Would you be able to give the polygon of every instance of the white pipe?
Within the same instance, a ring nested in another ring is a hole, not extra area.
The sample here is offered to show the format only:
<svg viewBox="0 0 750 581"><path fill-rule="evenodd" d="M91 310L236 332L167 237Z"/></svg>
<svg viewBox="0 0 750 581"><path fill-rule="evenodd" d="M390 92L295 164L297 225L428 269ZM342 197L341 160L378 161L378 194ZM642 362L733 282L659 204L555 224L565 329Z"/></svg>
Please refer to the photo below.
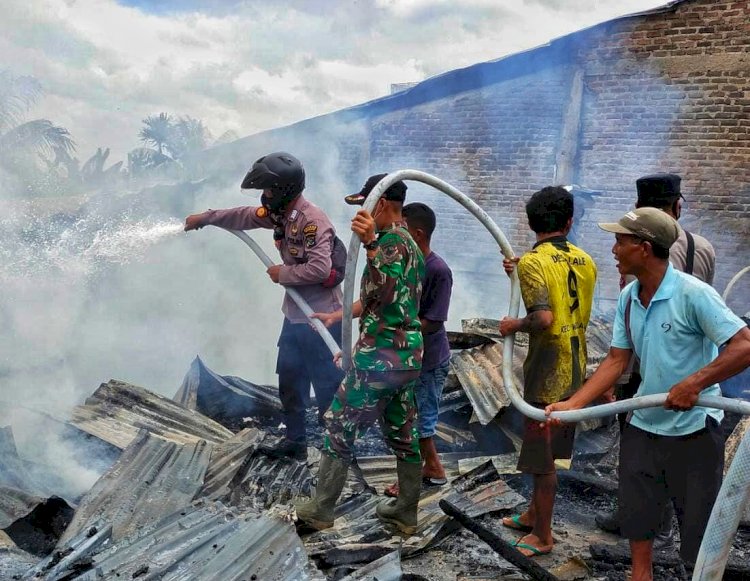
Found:
<svg viewBox="0 0 750 581"><path fill-rule="evenodd" d="M288 286L283 287L287 293L302 311L305 316L322 338L330 351L334 356L341 351L341 350L329 331L321 321L311 317L314 312L308 304L295 288ZM242 231L223 228L225 230L234 235L247 244L256 255L267 268L275 264L262 249L249 235Z"/></svg>
<svg viewBox="0 0 750 581"><path fill-rule="evenodd" d="M742 276L749 272L750 272L750 266L747 266L734 275L734 276L729 282L722 296L723 300L726 302L729 295L734 286Z"/></svg>
<svg viewBox="0 0 750 581"><path fill-rule="evenodd" d="M733 536L736 532L742 508L750 497L750 432L744 436L722 487L707 527L698 557L698 567L694 570L693 581L717 581L722 578ZM387 175L373 189L365 201L364 208L371 212L384 191L394 183L403 180L412 180L428 184L445 193L469 210L490 232L506 258L514 257L513 251L501 230L483 210L469 198L452 186L433 176L416 170L402 170ZM584 409L564 412L554 412L551 416L571 423L586 419L597 418L638 409L662 406L668 394L659 394L634 398ZM344 284L343 339L343 359L344 369L350 368L352 350L351 339L354 280L360 242L359 237L353 233L350 242ZM512 365L514 339L512 335L504 338L502 372L504 387L513 405L526 416L539 421L546 421L545 412L526 403L515 384ZM697 405L722 409L750 415L750 402L715 396L701 396ZM520 306L520 284L515 269L510 277L511 285L509 316L518 317ZM725 296L739 277L750 269L749 267L737 274L725 291Z"/></svg>

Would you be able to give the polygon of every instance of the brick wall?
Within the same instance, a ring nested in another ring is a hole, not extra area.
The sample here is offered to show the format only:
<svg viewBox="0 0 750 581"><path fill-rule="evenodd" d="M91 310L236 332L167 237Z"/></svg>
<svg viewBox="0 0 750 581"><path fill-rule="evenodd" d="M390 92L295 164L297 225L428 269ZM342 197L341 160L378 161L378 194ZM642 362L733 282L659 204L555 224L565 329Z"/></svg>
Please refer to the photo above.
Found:
<svg viewBox="0 0 750 581"><path fill-rule="evenodd" d="M750 1L687 0L664 12L620 19L564 38L530 52L445 75L423 84L440 96L431 98L419 86L393 97L241 140L214 151L215 168L227 167L229 159L281 148L299 154L308 168L308 184L320 193L322 205L330 204L343 227L347 218L337 196L358 189L368 174L407 168L419 169L436 175L467 193L497 221L519 253L532 243L522 206L530 193L554 181L573 73L582 69L584 86L576 155L573 165L574 182L603 192L581 222L581 245L594 256L601 269L596 306L609 311L617 294L617 277L610 252L613 238L597 229L596 221L613 219L634 204L636 177L655 171L680 172L688 202L681 222L689 229L708 237L717 249L717 288L722 291L733 274L750 263L750 84L750 25L747 17ZM479 314L496 316L506 308L507 281L500 275L498 248L488 234L452 200L418 184L410 184L409 198L425 200L438 210L439 227L433 244L458 274L457 293ZM734 290L729 304L742 312L750 309L750 279L748 275Z"/></svg>

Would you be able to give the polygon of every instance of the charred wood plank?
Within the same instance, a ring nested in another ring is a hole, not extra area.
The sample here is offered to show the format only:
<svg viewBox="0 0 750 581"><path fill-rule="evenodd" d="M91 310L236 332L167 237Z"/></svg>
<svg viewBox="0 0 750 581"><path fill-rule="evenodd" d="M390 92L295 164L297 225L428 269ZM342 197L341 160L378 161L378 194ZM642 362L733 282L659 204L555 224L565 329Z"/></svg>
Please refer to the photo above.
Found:
<svg viewBox="0 0 750 581"><path fill-rule="evenodd" d="M489 530L467 515L449 502L444 499L439 504L442 510L449 516L455 519L463 526L478 536L502 557L520 570L528 574L537 581L557 581L557 577L539 565L530 558L525 556L495 533Z"/></svg>

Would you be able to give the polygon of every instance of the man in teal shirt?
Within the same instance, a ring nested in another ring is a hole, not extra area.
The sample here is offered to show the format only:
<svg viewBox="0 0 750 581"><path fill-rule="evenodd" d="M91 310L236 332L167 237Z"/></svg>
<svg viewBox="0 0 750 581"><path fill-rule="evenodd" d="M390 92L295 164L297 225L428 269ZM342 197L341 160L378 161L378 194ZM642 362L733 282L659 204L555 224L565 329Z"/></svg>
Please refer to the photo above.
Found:
<svg viewBox="0 0 750 581"><path fill-rule="evenodd" d="M635 397L663 393L668 394L664 407L638 410L630 414L621 439L619 496L622 535L630 540L632 560L632 581L652 581L652 545L665 504L671 498L675 505L681 532L681 556L689 567L694 565L706 525L719 489L723 472L724 442L719 425L723 415L722 411L695 406L700 395L721 395L718 383L750 366L750 331L741 319L730 311L713 288L691 276L676 270L669 262L669 249L680 234L674 218L655 208L640 208L626 214L616 223L600 224L601 228L617 235L613 251L620 275L633 275L637 279L624 288L619 298L610 351L595 373L569 400L547 406L546 413L582 408L608 390L625 371L632 354L639 358L642 380ZM727 347L718 355L721 344Z"/></svg>

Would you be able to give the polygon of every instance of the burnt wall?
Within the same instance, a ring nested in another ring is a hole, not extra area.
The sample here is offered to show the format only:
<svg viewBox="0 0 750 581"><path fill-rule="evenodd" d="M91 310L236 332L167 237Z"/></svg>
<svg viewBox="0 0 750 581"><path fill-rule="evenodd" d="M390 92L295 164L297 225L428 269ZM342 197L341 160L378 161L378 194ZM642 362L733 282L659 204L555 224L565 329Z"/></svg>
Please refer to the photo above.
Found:
<svg viewBox="0 0 750 581"><path fill-rule="evenodd" d="M589 216L598 219L608 218L633 200L634 180L641 174L656 171L673 171L682 175L686 202L681 223L688 229L706 236L715 246L717 254L717 289L723 290L731 276L750 262L750 229L747 217L750 206L750 77L748 2L702 0L681 3L671 12L623 20L597 29L591 36L589 46L581 48L580 57L586 74L578 170L581 183L608 191L608 197L598 202ZM586 231L591 248L608 247L611 238L588 223ZM610 260L603 256L600 262L604 294L611 297L616 289L607 283L614 273ZM750 284L733 291L732 297L750 296ZM750 309L750 302L733 301L728 301L739 309Z"/></svg>
<svg viewBox="0 0 750 581"><path fill-rule="evenodd" d="M525 222L524 202L532 192L555 181L557 175L568 175L573 182L603 192L582 219L580 245L594 256L601 270L596 306L610 311L617 296L617 275L610 252L612 237L597 229L596 221L613 219L634 204L636 177L658 170L681 173L687 202L681 223L712 241L718 251L716 288L722 292L731 276L750 262L750 223L746 217L750 206L750 46L749 1L686 0L661 11L620 19L562 38L538 49L434 77L405 92L350 109L244 139L212 152L211 169L227 167L228 160L251 156L275 149L287 149L301 156L308 169L310 188L336 195L329 200L342 220L338 195L357 189L370 173L412 168L435 174L470 195L501 225L519 254L533 242ZM430 202L438 212L439 223L433 244L458 273L457 295L472 298L483 315L504 311L507 282L500 274L500 256L491 237L454 202L418 184L410 184L410 198ZM750 310L750 275L736 286L729 303L739 311ZM570 129L574 129L569 168L557 166ZM583 95L576 101L572 88L575 75L582 75Z"/></svg>

